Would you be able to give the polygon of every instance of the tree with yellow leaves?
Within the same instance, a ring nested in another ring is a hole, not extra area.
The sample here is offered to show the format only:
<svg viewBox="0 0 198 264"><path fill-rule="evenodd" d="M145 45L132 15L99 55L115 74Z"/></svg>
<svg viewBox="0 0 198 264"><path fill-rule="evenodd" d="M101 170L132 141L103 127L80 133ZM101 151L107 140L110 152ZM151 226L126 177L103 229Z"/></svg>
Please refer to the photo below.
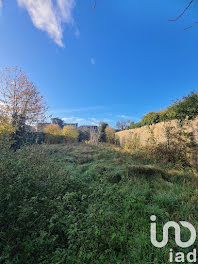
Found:
<svg viewBox="0 0 198 264"><path fill-rule="evenodd" d="M78 141L79 133L77 129L72 126L71 126L67 125L69 126L64 126L62 132L62 134L65 138L66 142L76 142Z"/></svg>
<svg viewBox="0 0 198 264"><path fill-rule="evenodd" d="M46 142L49 144L57 144L62 142L62 133L61 129L58 124L49 124L49 125L45 127L44 132L46 135Z"/></svg>
<svg viewBox="0 0 198 264"><path fill-rule="evenodd" d="M106 141L107 143L114 144L115 142L115 129L111 128L113 127L107 126L105 129Z"/></svg>
<svg viewBox="0 0 198 264"><path fill-rule="evenodd" d="M12 139L12 135L15 131L14 127L11 124L8 117L1 115L0 120L0 148L9 146L9 147L11 146L13 142Z"/></svg>

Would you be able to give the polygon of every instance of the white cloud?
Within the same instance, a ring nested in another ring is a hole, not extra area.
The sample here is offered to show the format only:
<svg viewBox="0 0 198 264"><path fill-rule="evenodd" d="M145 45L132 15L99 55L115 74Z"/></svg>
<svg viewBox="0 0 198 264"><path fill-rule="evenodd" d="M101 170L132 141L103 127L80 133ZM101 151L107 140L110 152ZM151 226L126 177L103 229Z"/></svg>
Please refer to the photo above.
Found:
<svg viewBox="0 0 198 264"><path fill-rule="evenodd" d="M0 0L0 10L2 8L3 4L2 5L2 0Z"/></svg>
<svg viewBox="0 0 198 264"><path fill-rule="evenodd" d="M79 123L85 121L85 119L84 118L76 117L72 116L74 117L65 117L61 119L67 123L71 123L69 122L74 123Z"/></svg>
<svg viewBox="0 0 198 264"><path fill-rule="evenodd" d="M95 65L96 63L94 58L90 58L92 59L90 61L92 65Z"/></svg>
<svg viewBox="0 0 198 264"><path fill-rule="evenodd" d="M88 118L84 118L72 116L73 117L66 117L62 118L63 121L67 123L78 123L80 125L97 125L101 122L98 119L89 117Z"/></svg>
<svg viewBox="0 0 198 264"><path fill-rule="evenodd" d="M73 9L75 4L75 0L17 0L20 7L25 7L28 12L35 27L36 27L41 30L46 31L48 34L59 46L64 47L63 40L63 31L62 24L65 23L69 24L73 24L72 9Z"/></svg>
<svg viewBox="0 0 198 264"><path fill-rule="evenodd" d="M60 14L59 12L58 16L61 15L62 17L63 22L69 23L73 23L73 21L72 12L71 12L74 7L75 3L74 0L57 0L57 5L59 9Z"/></svg>

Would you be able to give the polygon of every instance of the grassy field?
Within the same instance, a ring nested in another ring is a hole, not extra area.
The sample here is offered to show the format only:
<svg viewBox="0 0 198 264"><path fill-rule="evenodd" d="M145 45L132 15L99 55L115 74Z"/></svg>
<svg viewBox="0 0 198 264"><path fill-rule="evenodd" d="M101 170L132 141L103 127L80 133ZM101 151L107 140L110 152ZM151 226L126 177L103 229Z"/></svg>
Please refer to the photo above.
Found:
<svg viewBox="0 0 198 264"><path fill-rule="evenodd" d="M139 160L129 154L123 152L118 148L113 149L107 146L75 145L62 145L40 146L26 147L16 153L6 152L0 156L0 263L5 264L120 264L152 264L168 264L168 249L172 248L176 251L182 251L175 244L173 231L170 235L169 243L164 249L157 249L150 243L150 215L156 215L159 222L159 240L162 239L162 224L170 220L177 221L184 220L188 221L198 228L198 179L189 171L176 171L170 165L152 164L146 161ZM182 235L183 240L187 239L189 234L183 228ZM187 249L182 252L187 252L191 249Z"/></svg>

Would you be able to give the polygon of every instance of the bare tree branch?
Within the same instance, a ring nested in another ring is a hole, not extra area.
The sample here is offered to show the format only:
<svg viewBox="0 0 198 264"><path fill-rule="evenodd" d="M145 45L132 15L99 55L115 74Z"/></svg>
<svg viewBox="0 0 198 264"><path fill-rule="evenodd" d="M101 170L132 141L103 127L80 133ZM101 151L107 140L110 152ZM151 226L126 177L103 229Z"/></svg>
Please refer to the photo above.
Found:
<svg viewBox="0 0 198 264"><path fill-rule="evenodd" d="M189 4L188 4L181 14L175 19L171 20L168 21L172 21L170 22L175 21L176 21L180 19L185 13L187 11L194 1L195 0L190 0Z"/></svg>
<svg viewBox="0 0 198 264"><path fill-rule="evenodd" d="M184 30L187 30L193 27L198 24L198 21L192 24L192 25L185 28Z"/></svg>

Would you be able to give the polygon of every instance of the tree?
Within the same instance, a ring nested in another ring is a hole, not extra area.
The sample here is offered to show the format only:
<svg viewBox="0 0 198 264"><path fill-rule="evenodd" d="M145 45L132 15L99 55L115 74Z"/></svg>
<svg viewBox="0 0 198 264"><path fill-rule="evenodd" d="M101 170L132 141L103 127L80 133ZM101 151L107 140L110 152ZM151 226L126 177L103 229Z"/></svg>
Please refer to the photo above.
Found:
<svg viewBox="0 0 198 264"><path fill-rule="evenodd" d="M106 137L105 130L108 125L108 124L104 122L100 122L98 132L99 130L99 133L98 138L99 142L106 142Z"/></svg>
<svg viewBox="0 0 198 264"><path fill-rule="evenodd" d="M43 99L34 83L30 81L26 75L20 68L16 67L9 68L5 67L0 70L0 94L1 102L0 107L1 115L7 115L11 123L15 130L15 131L12 135L13 142L12 148L15 150L20 147L23 143L25 138L25 125L32 125L39 121L44 120L47 109L46 105Z"/></svg>
<svg viewBox="0 0 198 264"><path fill-rule="evenodd" d="M58 143L57 144L62 142L62 133L61 129L58 124L51 124L47 126L46 126L44 130L45 135L46 133L45 139L46 137L46 142L49 144L54 144Z"/></svg>
<svg viewBox="0 0 198 264"><path fill-rule="evenodd" d="M111 143L109 144L114 144L115 142L115 129L111 128L113 127L107 126L105 130L106 138L106 142Z"/></svg>
<svg viewBox="0 0 198 264"><path fill-rule="evenodd" d="M136 123L133 121L132 121L130 122L130 126L132 126Z"/></svg>
<svg viewBox="0 0 198 264"><path fill-rule="evenodd" d="M13 143L11 139L12 139L12 134L14 133L14 129L10 122L8 117L6 115L2 116L1 114L0 119L0 147L1 149L5 147L10 147Z"/></svg>
<svg viewBox="0 0 198 264"><path fill-rule="evenodd" d="M116 123L116 127L120 130L124 130L128 129L130 125L132 122L129 120L121 120Z"/></svg>
<svg viewBox="0 0 198 264"><path fill-rule="evenodd" d="M58 118L52 118L51 121L52 119L52 124L58 124L62 130L63 126L64 128L64 121L62 119Z"/></svg>
<svg viewBox="0 0 198 264"><path fill-rule="evenodd" d="M145 115L144 116L142 120L142 123L145 125L149 125L158 123L162 120L160 120L160 116L158 112L150 112Z"/></svg>
<svg viewBox="0 0 198 264"><path fill-rule="evenodd" d="M183 97L183 98L182 102L181 100L177 102L173 105L173 108L175 112L175 118L181 121L185 120L186 119L191 120L198 116L198 93L192 92L187 96Z"/></svg>
<svg viewBox="0 0 198 264"><path fill-rule="evenodd" d="M66 142L73 142L78 141L79 133L77 129L75 127L68 125L69 126L64 126L63 131L62 129L62 134L65 138Z"/></svg>
<svg viewBox="0 0 198 264"><path fill-rule="evenodd" d="M30 81L24 72L20 68L16 67L9 68L5 66L0 72L0 97L4 102L1 106L1 110L9 115L12 120L13 124L17 127L23 122L23 125L28 124L34 124L37 122L42 121L45 117L47 109L46 104L43 99L34 83Z"/></svg>
<svg viewBox="0 0 198 264"><path fill-rule="evenodd" d="M49 124L49 125L45 127L44 132L44 133L49 134L56 136L57 135L61 135L61 130L59 126L60 125L54 124Z"/></svg>

